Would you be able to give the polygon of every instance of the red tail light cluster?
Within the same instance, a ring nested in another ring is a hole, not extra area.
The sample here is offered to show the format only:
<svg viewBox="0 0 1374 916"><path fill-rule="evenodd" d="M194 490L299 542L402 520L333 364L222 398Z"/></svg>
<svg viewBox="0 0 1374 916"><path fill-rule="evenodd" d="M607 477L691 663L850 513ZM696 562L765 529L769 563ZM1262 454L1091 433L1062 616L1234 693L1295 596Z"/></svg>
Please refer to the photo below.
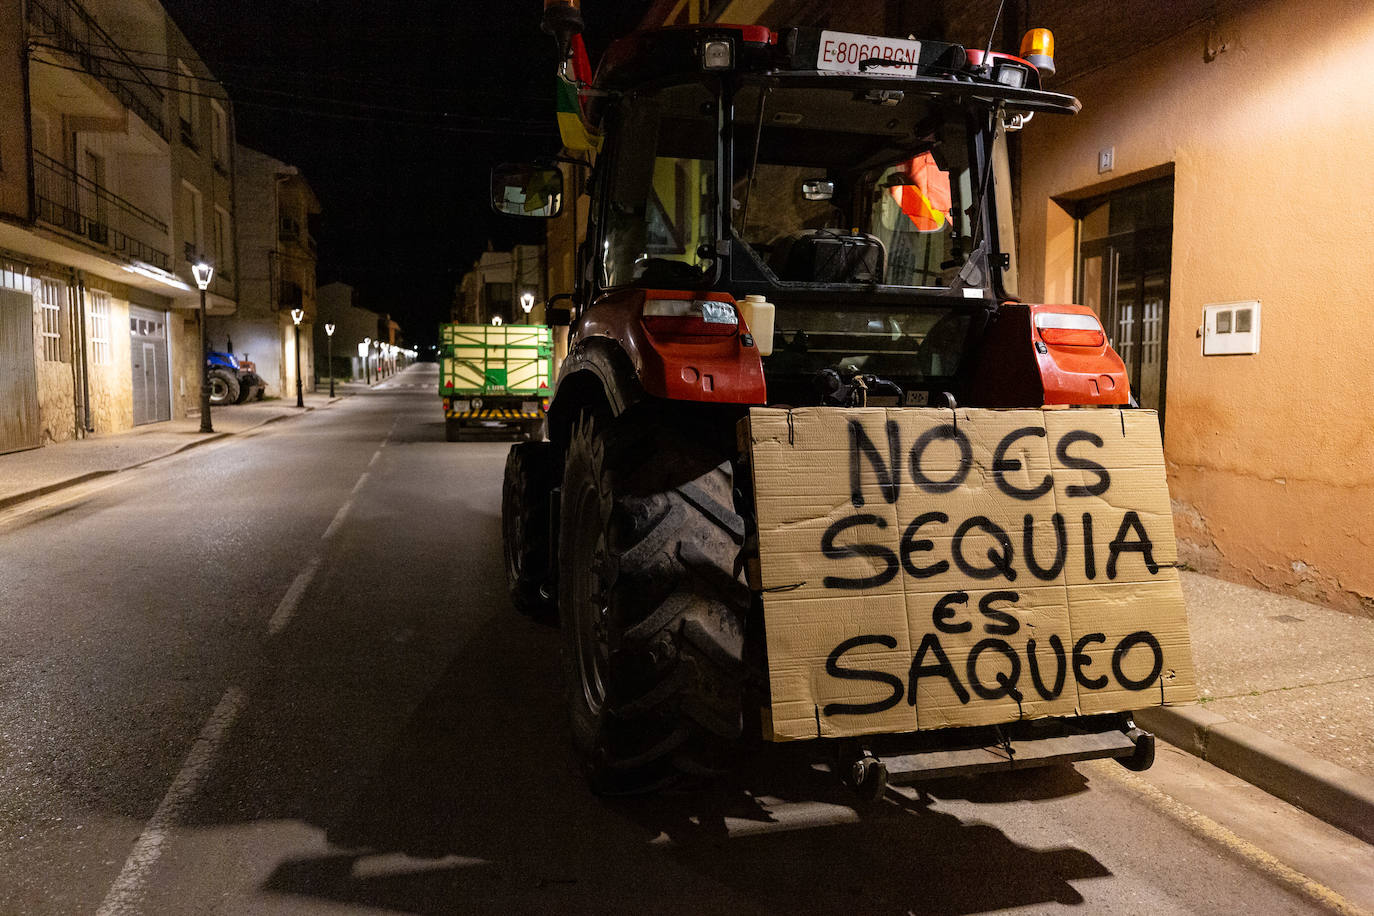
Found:
<svg viewBox="0 0 1374 916"><path fill-rule="evenodd" d="M652 335L664 337L722 337L737 334L739 327L739 318L735 307L729 302L699 299L668 299L654 298L645 300L642 313L644 325Z"/></svg>
<svg viewBox="0 0 1374 916"><path fill-rule="evenodd" d="M1046 345L1057 346L1100 347L1106 343L1105 335L1098 319L1092 315L1078 313L1042 312L1036 313L1035 324L1037 332Z"/></svg>

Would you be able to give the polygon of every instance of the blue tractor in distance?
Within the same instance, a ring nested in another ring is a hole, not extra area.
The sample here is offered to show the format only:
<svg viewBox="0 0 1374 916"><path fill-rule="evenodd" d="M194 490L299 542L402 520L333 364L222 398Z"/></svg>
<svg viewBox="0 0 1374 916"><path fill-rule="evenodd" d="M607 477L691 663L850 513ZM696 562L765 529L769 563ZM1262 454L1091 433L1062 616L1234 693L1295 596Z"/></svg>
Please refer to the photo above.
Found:
<svg viewBox="0 0 1374 916"><path fill-rule="evenodd" d="M256 372L252 362L238 360L229 352L209 351L207 358L208 377L211 390L211 405L218 406L240 403L262 398L265 388L265 382Z"/></svg>

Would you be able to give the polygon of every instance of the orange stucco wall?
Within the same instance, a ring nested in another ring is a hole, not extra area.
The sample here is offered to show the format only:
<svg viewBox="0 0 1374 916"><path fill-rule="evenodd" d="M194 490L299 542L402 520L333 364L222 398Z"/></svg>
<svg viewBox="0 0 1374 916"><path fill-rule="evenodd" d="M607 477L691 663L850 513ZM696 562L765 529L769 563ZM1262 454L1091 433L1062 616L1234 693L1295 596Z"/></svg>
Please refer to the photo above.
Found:
<svg viewBox="0 0 1374 916"><path fill-rule="evenodd" d="M1165 443L1182 557L1200 569L1374 615L1374 303L1374 119L1369 115L1374 57L1374 5L1348 0L1258 3L1054 88L1080 97L1084 112L1075 118L1038 117L1022 134L1022 295L1051 302L1072 300L1074 223L1052 198L1100 189L1106 181L1173 167L1175 193ZM1262 341L1259 355L1203 358L1197 334L1204 304L1249 299L1262 302ZM1098 174L1098 150L1115 147L1115 170ZM1206 62L1208 34L1227 48Z"/></svg>

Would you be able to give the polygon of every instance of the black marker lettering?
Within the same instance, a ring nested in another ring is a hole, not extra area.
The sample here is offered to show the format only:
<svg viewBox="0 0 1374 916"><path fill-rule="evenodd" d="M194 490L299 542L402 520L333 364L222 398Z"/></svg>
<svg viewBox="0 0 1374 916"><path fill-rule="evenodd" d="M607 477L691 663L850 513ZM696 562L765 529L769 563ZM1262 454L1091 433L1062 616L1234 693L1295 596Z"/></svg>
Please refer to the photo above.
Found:
<svg viewBox="0 0 1374 916"><path fill-rule="evenodd" d="M1093 519L1090 513L1085 512L1082 516L1082 523L1084 550L1084 567L1085 577L1089 580L1094 580L1096 576L1095 553L1095 546L1093 538Z"/></svg>
<svg viewBox="0 0 1374 916"><path fill-rule="evenodd" d="M1058 511L1050 517L1056 540L1054 559L1048 568L1040 566L1033 549L1034 517L1028 513L1023 518L1023 550L1026 566L1036 578L1047 581L1051 581L1057 578L1063 569L1066 559L1067 538L1063 516Z"/></svg>
<svg viewBox="0 0 1374 916"><path fill-rule="evenodd" d="M1130 510L1125 513L1115 538L1110 542L1106 573L1108 579L1114 579L1116 575L1117 559L1121 552L1138 552L1142 554L1143 562L1151 575L1156 574L1159 568L1153 557L1153 545L1136 511ZM1134 539L1127 541L1127 534L1133 531L1138 536Z"/></svg>
<svg viewBox="0 0 1374 916"><path fill-rule="evenodd" d="M1019 599L1018 593L1013 591L993 591L986 594L979 602L979 610L987 618L996 623L984 623L984 629L986 633L994 635L1012 635L1018 631L1020 624L1016 617L1004 610L992 607L992 603L998 601L1008 601L1014 605Z"/></svg>
<svg viewBox="0 0 1374 916"><path fill-rule="evenodd" d="M1091 643L1105 643L1106 639L1105 634L1099 633L1089 633L1080 638L1075 644L1073 654L1073 665L1075 677L1078 683L1089 689L1097 690L1107 685L1108 681L1106 676L1091 678L1084 674L1084 669L1091 666L1093 660L1083 651L1085 646Z"/></svg>
<svg viewBox="0 0 1374 916"><path fill-rule="evenodd" d="M924 567L916 567L911 560L912 553L934 551L934 542L928 539L918 539L914 537L922 526L932 522L947 524L950 518L943 512L933 511L918 515L906 528L900 546L901 564L908 574L916 578L924 578L939 575L949 569L949 562L943 559Z"/></svg>
<svg viewBox="0 0 1374 916"><path fill-rule="evenodd" d="M985 638L974 645L970 651L967 663L967 674L970 687L982 700L995 700L1009 695L1018 700L1022 696L1016 686L1020 673L1020 659L1008 643L1001 639ZM1010 663L1010 673L998 672L995 677L998 684L996 688L986 687L979 679L976 668L978 658L986 650L994 650L1002 654Z"/></svg>
<svg viewBox="0 0 1374 916"><path fill-rule="evenodd" d="M972 578L980 580L993 579L1000 575L1013 582L1016 577L1016 571L1012 568L1013 546L1006 532L985 516L973 516L960 525L956 532L952 546L952 553L955 563L962 572ZM975 528L981 529L992 536L1001 545L1001 554L990 548L986 554L991 564L987 567L973 567L963 554L963 540Z"/></svg>
<svg viewBox="0 0 1374 916"><path fill-rule="evenodd" d="M962 705L969 702L969 693L959 680L942 647L935 633L926 633L912 661L909 675L908 696L909 705L916 705L919 680L922 676L938 675L946 678ZM935 664L921 664L928 650L937 660Z"/></svg>
<svg viewBox="0 0 1374 916"><path fill-rule="evenodd" d="M1056 659L1056 672L1054 686L1047 691L1041 678L1038 659L1036 652L1036 640L1032 638L1028 640L1026 649L1032 681L1038 694L1046 701L1053 700L1060 696L1065 682L1067 669L1064 648L1062 642L1057 634L1050 634L1049 643Z"/></svg>
<svg viewBox="0 0 1374 916"><path fill-rule="evenodd" d="M861 456L866 456L878 480L879 488L888 504L896 503L899 495L901 478L900 459L900 436L897 423L892 420L887 421L886 430L891 460L890 464L885 463L878 450L859 421L851 420L849 424L851 501L856 508L864 505L861 483Z"/></svg>
<svg viewBox="0 0 1374 916"><path fill-rule="evenodd" d="M965 434L949 423L939 426L930 428L917 439L912 448L910 456L910 466L912 477L919 488L928 493L948 493L956 489L963 483L972 464L972 450L971 445ZM927 477L921 467L921 461L928 446L936 439L950 439L958 445L960 453L959 465L951 477L944 481L934 481Z"/></svg>
<svg viewBox="0 0 1374 916"><path fill-rule="evenodd" d="M1075 457L1068 454L1068 447L1077 442L1088 442L1100 449L1103 445L1103 440L1094 433L1084 430L1074 430L1065 434L1060 440L1057 447L1057 457L1063 466L1077 470L1089 471L1099 476L1097 482L1086 486L1078 485L1067 485L1066 492L1068 497L1101 495L1110 487L1110 476L1106 468L1094 461L1088 459Z"/></svg>
<svg viewBox="0 0 1374 916"><path fill-rule="evenodd" d="M1137 631L1126 636L1118 644L1112 656L1112 671L1117 681L1128 690L1137 691L1144 690L1152 686L1163 670L1163 660L1162 649L1156 637L1148 631ZM1153 663L1149 672L1144 678L1136 680L1129 679L1123 672L1122 662L1127 653L1139 643L1149 647L1153 654Z"/></svg>
<svg viewBox="0 0 1374 916"><path fill-rule="evenodd" d="M1007 495L1020 500L1034 500L1048 493L1053 488L1053 478L1047 474L1039 485L1031 489L1025 489L1015 486L1005 479L1005 473L1020 471L1023 464L1017 459L1009 459L1005 455L1012 444L1025 436L1046 437L1046 432L1043 427L1031 427L1016 429L1003 438L995 451L992 466L993 475L997 486Z"/></svg>
<svg viewBox="0 0 1374 916"><path fill-rule="evenodd" d="M944 633L955 634L969 632L973 626L971 621L964 621L957 623L948 623L956 616L954 605L967 604L969 597L968 592L961 591L945 595L939 599L932 612L932 622L936 629Z"/></svg>
<svg viewBox="0 0 1374 916"><path fill-rule="evenodd" d="M860 579L827 576L822 580L825 588L856 590L878 587L889 582L898 574L898 563L896 555L885 547L875 544L864 544L836 546L834 542L836 537L849 529L862 525L874 525L880 529L887 527L886 519L868 514L858 514L838 520L830 526L822 536L821 545L823 555L831 559L844 559L854 557L871 557L883 561L884 569L872 576Z"/></svg>
<svg viewBox="0 0 1374 916"><path fill-rule="evenodd" d="M869 681L888 685L893 691L890 696L882 700L866 703L830 703L825 705L822 711L825 716L848 714L860 715L881 712L891 708L899 703L904 691L904 686L898 676L887 672L839 667L839 660L849 650L869 645L880 645L889 649L896 649L897 640L888 634L878 635L861 635L846 640L835 647L826 660L826 672L835 679Z"/></svg>

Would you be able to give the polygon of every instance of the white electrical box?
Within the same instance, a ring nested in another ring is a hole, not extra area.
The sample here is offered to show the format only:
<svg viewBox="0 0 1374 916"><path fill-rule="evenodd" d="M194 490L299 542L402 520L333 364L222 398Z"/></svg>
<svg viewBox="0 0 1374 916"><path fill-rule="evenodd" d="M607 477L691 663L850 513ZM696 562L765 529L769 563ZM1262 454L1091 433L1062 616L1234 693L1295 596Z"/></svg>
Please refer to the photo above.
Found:
<svg viewBox="0 0 1374 916"><path fill-rule="evenodd" d="M1250 354L1258 354L1260 345L1260 302L1254 300L1205 305L1202 332L1202 352L1203 356Z"/></svg>

